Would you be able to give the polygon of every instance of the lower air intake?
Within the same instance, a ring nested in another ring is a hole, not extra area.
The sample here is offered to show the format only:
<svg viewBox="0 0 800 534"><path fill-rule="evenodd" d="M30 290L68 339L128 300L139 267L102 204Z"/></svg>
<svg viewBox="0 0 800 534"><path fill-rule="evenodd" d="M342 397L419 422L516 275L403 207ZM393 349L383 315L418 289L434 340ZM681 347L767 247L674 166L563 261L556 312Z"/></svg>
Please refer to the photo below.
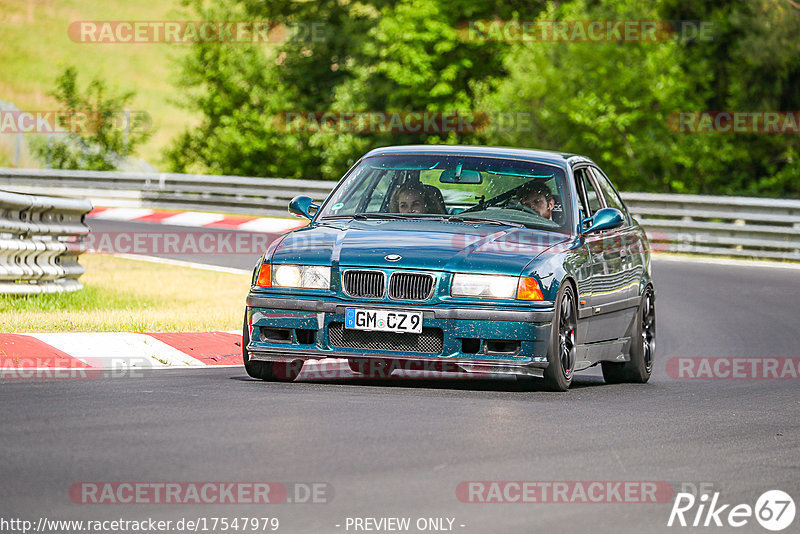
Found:
<svg viewBox="0 0 800 534"><path fill-rule="evenodd" d="M385 351L397 351L436 354L441 353L443 345L443 335L441 329L424 327L421 334L354 330L344 328L344 324L339 322L329 324L328 331L329 342L331 346L345 348Z"/></svg>

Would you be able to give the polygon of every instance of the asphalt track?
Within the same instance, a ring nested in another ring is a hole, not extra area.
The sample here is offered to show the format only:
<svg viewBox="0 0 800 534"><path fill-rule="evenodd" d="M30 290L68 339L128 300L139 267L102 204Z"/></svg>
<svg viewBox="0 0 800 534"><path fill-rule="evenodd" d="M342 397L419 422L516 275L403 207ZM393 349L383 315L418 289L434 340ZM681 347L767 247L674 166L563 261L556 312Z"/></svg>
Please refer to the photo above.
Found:
<svg viewBox="0 0 800 534"><path fill-rule="evenodd" d="M167 519L247 516L279 518L281 533L356 532L346 522L348 517L411 517L413 533L417 518L454 517L453 531L467 533L602 533L690 531L730 532L732 528L667 528L672 502L597 504L489 504L460 502L455 491L461 481L665 481L677 491L689 485L711 484L721 503L753 505L764 490L781 489L800 501L800 380L672 379L665 370L668 359L680 357L797 357L800 305L800 270L657 259L654 263L658 324L657 364L651 382L645 385L605 385L598 370L577 374L571 390L564 394L522 390L513 380L333 379L284 384L264 383L248 379L242 369L164 370L136 377L83 380L19 380L0 383L0 482L0 518L47 519ZM80 481L244 481L325 482L333 487L333 498L326 504L222 505L86 505L72 503L67 490ZM255 258L240 258L235 266L229 258L211 256L206 261L249 269ZM767 532L753 518L736 532ZM785 532L800 531L800 513Z"/></svg>

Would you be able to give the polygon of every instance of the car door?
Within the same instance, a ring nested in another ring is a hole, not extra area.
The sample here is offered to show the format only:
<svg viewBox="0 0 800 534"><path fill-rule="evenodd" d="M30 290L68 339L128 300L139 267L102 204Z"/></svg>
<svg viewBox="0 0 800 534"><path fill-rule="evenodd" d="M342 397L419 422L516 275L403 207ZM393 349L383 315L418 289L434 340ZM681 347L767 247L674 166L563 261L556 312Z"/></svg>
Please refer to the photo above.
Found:
<svg viewBox="0 0 800 534"><path fill-rule="evenodd" d="M620 196L607 177L599 168L593 167L592 170L597 184L603 195L606 206L618 209L623 213L626 222L618 231L623 262L626 274L625 297L633 300L633 304L638 305L638 299L643 271L646 267L645 261L644 248L642 241L642 230L635 225L631 215Z"/></svg>
<svg viewBox="0 0 800 534"><path fill-rule="evenodd" d="M630 320L626 309L628 276L625 271L626 264L624 260L628 253L622 253L622 234L619 228L591 233L585 237L585 242L591 256L592 266L592 290L591 297L585 308L580 311L579 315L588 319L587 343L606 341L621 337L627 329ZM592 216L601 208L609 206L595 178L594 168L588 165L576 171L576 179L579 180L588 213ZM622 226L630 225L627 221Z"/></svg>
<svg viewBox="0 0 800 534"><path fill-rule="evenodd" d="M593 233L582 237L583 245L588 252L589 260L585 277L579 281L579 303L578 310L579 318L584 327L580 329L578 343L591 343L598 340L594 332L596 319L593 313L593 308L595 301L595 288L598 278L604 275L603 236L598 233ZM591 181L586 167L574 169L575 182L578 193L581 220L591 217L603 206ZM586 228L581 227L581 231Z"/></svg>
<svg viewBox="0 0 800 534"><path fill-rule="evenodd" d="M593 312L599 315L596 325L598 338L612 339L624 336L632 319L638 300L638 282L640 274L637 269L637 255L633 253L633 245L639 240L637 230L632 223L632 219L617 193L606 176L596 166L589 166L587 170L594 188L604 207L615 208L622 212L624 221L621 227L599 233L603 239L603 274L597 277L595 297L593 304Z"/></svg>

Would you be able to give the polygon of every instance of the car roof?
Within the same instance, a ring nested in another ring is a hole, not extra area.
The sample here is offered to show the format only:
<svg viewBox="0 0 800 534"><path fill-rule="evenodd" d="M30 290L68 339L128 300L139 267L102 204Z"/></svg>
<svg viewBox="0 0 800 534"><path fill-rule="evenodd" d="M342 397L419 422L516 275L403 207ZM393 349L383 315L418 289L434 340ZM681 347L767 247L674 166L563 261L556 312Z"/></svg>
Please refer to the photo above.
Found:
<svg viewBox="0 0 800 534"><path fill-rule="evenodd" d="M507 157L509 158L552 163L562 165L566 163L572 165L582 162L593 163L591 159L575 154L541 150L506 147L498 147L474 145L399 145L377 148L367 153L364 157L383 155L412 154L427 154L450 155Z"/></svg>

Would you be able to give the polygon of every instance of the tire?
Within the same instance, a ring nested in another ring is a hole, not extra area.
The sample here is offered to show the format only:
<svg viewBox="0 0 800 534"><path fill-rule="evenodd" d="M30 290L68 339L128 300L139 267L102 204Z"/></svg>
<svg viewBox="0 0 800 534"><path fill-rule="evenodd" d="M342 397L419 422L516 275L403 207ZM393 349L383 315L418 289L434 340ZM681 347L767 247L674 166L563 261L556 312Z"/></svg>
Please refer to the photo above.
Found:
<svg viewBox="0 0 800 534"><path fill-rule="evenodd" d="M656 322L653 287L648 286L644 292L634 322L631 339L630 360L622 363L608 362L601 362L603 377L607 383L646 383L652 374L653 364L655 354Z"/></svg>
<svg viewBox="0 0 800 534"><path fill-rule="evenodd" d="M559 291L556 302L547 355L548 365L544 372L544 384L546 390L561 392L567 391L571 384L574 372L576 346L577 308L574 291L570 283L564 283Z"/></svg>
<svg viewBox="0 0 800 534"><path fill-rule="evenodd" d="M243 323L242 348L243 364L248 375L253 378L265 381L290 382L294 380L299 374L303 363L301 360L295 360L291 362L268 362L251 360L247 349L250 339L246 313Z"/></svg>
<svg viewBox="0 0 800 534"><path fill-rule="evenodd" d="M391 360L375 359L348 359L348 364L352 372L358 374L367 376L371 378L388 378L394 370L393 361Z"/></svg>

